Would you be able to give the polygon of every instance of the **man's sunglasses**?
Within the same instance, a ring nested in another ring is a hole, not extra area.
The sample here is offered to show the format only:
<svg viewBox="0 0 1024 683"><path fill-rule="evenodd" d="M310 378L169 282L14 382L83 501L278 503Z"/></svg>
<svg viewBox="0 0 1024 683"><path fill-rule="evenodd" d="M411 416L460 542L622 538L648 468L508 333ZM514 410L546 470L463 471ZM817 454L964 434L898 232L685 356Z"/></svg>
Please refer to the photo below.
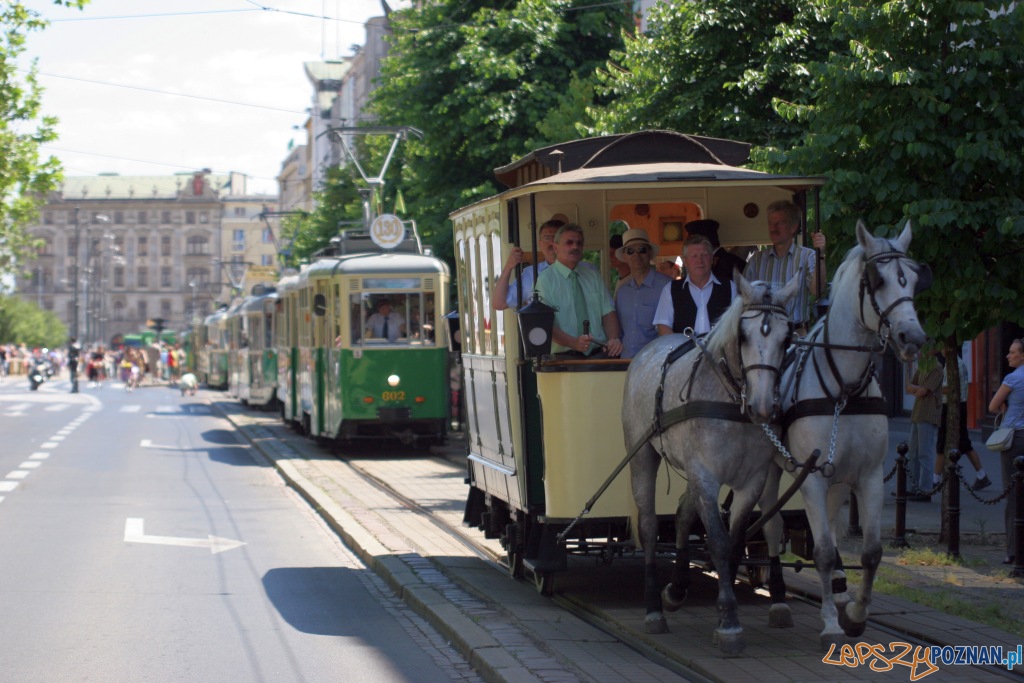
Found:
<svg viewBox="0 0 1024 683"><path fill-rule="evenodd" d="M646 255L650 249L646 246L642 247L635 248L629 247L625 248L625 253L630 256L637 254Z"/></svg>

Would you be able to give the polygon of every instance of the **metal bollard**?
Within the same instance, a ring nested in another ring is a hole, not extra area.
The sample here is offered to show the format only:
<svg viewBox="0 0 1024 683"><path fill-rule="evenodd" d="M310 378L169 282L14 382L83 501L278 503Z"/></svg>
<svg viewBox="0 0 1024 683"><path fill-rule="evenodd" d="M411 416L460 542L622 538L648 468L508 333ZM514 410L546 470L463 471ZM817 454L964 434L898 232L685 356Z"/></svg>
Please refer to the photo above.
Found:
<svg viewBox="0 0 1024 683"><path fill-rule="evenodd" d="M896 474L896 506L895 535L889 546L896 549L911 548L906 539L906 515L907 495L906 491L907 481L907 453L909 448L906 442L902 442L897 445Z"/></svg>
<svg viewBox="0 0 1024 683"><path fill-rule="evenodd" d="M1012 531L1015 535L1015 551L1014 564L1009 574L1010 578L1024 578L1024 537L1024 456L1019 455L1014 458L1013 464L1016 471L1014 475L1014 485L1015 501L1014 522Z"/></svg>
<svg viewBox="0 0 1024 683"><path fill-rule="evenodd" d="M958 474L958 462L961 457L959 449L951 449L947 454L947 476L946 483L948 507L947 512L947 530L948 534L947 551L948 555L955 558L959 557L960 529L960 480Z"/></svg>

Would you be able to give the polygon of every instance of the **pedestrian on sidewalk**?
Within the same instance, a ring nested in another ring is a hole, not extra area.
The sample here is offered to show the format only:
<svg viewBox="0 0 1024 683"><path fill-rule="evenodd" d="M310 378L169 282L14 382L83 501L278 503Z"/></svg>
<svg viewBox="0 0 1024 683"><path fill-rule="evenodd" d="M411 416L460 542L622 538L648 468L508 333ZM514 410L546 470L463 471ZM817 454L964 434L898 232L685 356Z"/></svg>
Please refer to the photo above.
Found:
<svg viewBox="0 0 1024 683"><path fill-rule="evenodd" d="M1011 447L1000 453L1003 487L1011 484L1014 473L1013 460L1019 455L1024 455L1024 342L1020 339L1013 339L1006 357L1012 371L1005 377L1001 385L991 400L989 406L989 412L1002 414L1002 427L1013 428L1015 432ZM1014 564L1016 550L1015 546L1014 519L1016 508L1016 487L1011 485L1006 501L1004 520L1006 535L1006 557L1003 564Z"/></svg>
<svg viewBox="0 0 1024 683"><path fill-rule="evenodd" d="M979 491L991 485L991 481L981 464L980 457L973 447L967 427L968 374L966 364L961 356L962 348L958 350L957 361L960 384L958 450L969 459L976 472L976 477L972 490ZM934 486L940 482L945 464L945 448L949 406L952 402L949 396L948 378L947 373L943 370L942 397L942 405L936 452L936 459L933 477ZM945 366L945 359L939 354L940 365Z"/></svg>
<svg viewBox="0 0 1024 683"><path fill-rule="evenodd" d="M927 492L934 488L932 473L934 469L934 457L936 449L937 429L941 414L940 391L942 379L942 371L936 358L937 352L934 348L928 353L922 354L917 368L907 385L906 393L916 396L911 415L911 428L909 448L909 465L908 478L912 487L912 494L908 500L915 502L930 502L930 496Z"/></svg>

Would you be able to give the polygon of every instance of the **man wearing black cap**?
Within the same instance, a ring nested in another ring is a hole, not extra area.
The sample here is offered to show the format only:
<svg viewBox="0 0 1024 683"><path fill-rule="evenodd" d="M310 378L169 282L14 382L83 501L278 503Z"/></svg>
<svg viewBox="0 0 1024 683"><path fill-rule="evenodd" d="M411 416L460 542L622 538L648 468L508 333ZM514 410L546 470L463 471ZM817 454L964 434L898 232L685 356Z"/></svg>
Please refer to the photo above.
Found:
<svg viewBox="0 0 1024 683"><path fill-rule="evenodd" d="M743 259L722 247L718 235L719 223L712 219L704 219L689 222L685 226L686 235L699 235L708 239L711 243L713 248L712 261L712 274L721 282L732 281L734 270L744 271L746 263Z"/></svg>

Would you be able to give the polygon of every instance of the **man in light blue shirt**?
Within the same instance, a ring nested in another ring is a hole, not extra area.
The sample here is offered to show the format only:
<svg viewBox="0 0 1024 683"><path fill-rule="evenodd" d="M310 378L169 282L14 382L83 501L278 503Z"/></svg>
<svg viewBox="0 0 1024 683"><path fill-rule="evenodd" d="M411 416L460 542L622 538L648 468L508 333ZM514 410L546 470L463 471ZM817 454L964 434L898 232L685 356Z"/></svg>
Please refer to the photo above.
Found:
<svg viewBox="0 0 1024 683"><path fill-rule="evenodd" d="M585 355L593 354L597 346L603 346L608 357L618 357L622 351L619 322L611 295L596 269L581 267L584 239L582 228L574 224L567 224L558 230L555 239L556 262L538 276L537 288L543 300L557 309L552 337L554 353L575 351Z"/></svg>
<svg viewBox="0 0 1024 683"><path fill-rule="evenodd" d="M629 265L630 273L620 281L615 296L616 309L623 336L623 358L632 358L648 343L659 335L654 324L654 316L662 290L673 281L665 275L656 271L650 264L658 252L658 247L650 242L645 231L639 228L628 230L623 236L623 244L616 251L616 257Z"/></svg>

